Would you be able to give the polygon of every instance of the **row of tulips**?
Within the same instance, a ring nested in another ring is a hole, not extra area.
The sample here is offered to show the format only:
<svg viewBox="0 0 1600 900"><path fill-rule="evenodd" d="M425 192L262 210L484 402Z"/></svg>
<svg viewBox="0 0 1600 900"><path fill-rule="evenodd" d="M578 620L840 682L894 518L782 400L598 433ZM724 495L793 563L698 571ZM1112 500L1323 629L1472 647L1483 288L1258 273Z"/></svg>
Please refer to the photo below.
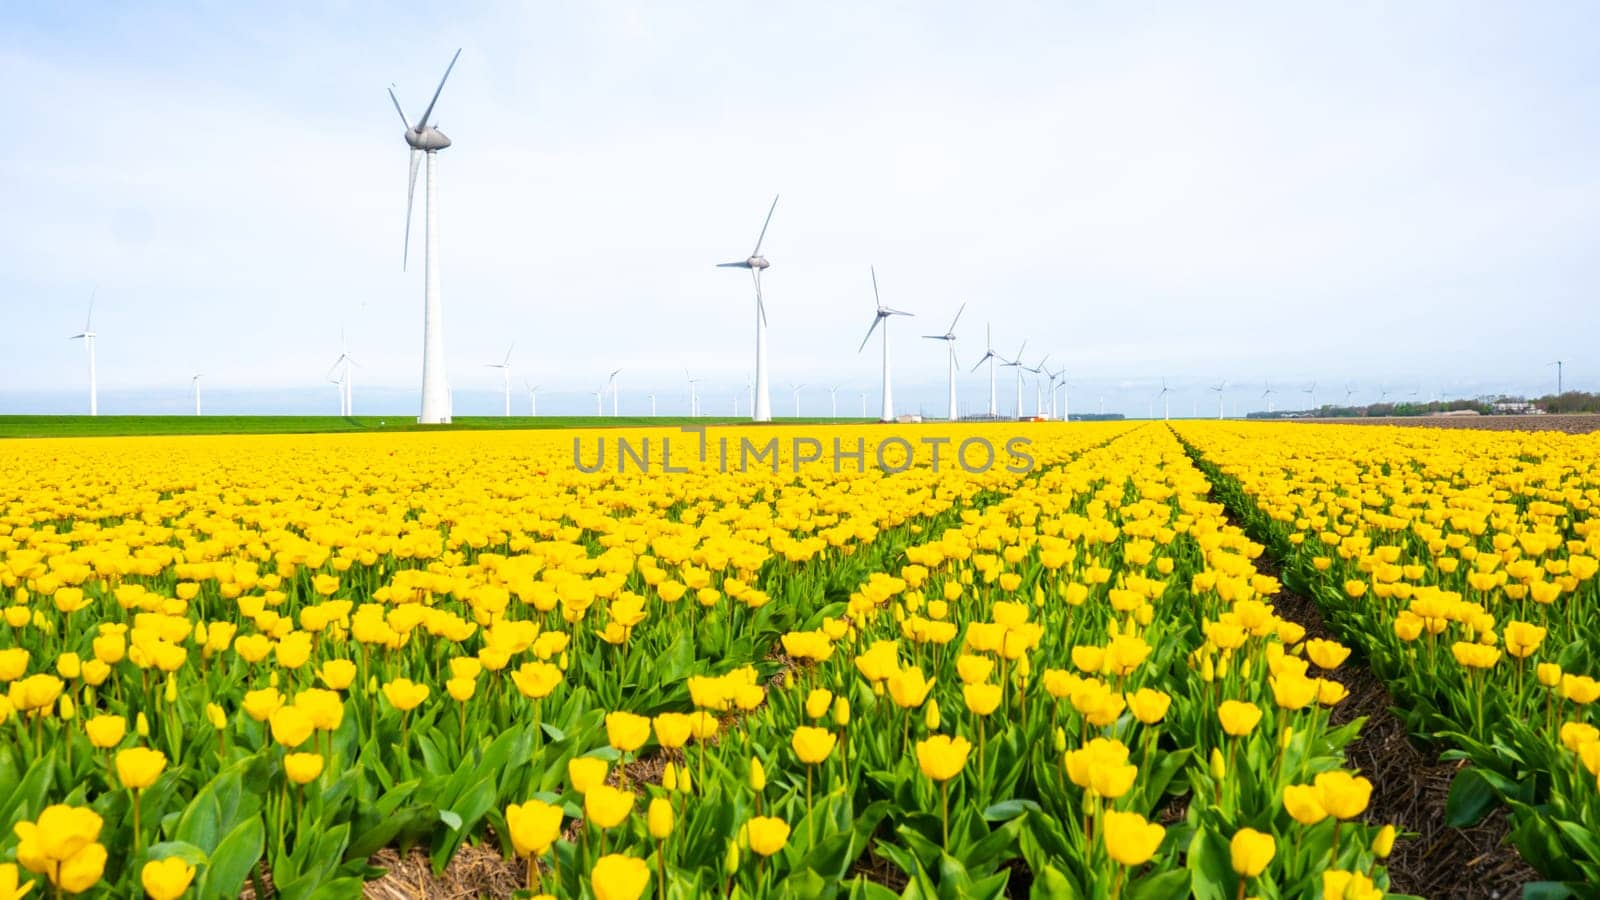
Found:
<svg viewBox="0 0 1600 900"><path fill-rule="evenodd" d="M1600 736L1594 703L1600 699L1600 644L1596 613L1600 610L1600 522L1590 515L1600 497L1600 445L1593 437L1420 429L1205 424L1185 424L1178 431L1213 471L1219 487L1259 536L1287 561L1289 575L1302 583L1390 686L1412 731L1448 746L1447 757L1470 760L1453 784L1446 812L1451 825L1471 825L1502 800L1514 811L1513 841L1525 859L1552 881L1528 888L1543 897L1593 896L1600 879Z"/></svg>
<svg viewBox="0 0 1600 900"><path fill-rule="evenodd" d="M906 548L897 572L873 574L782 639L786 668L775 681L765 664L690 681L690 704L646 718L623 710L607 714L605 738L568 764L563 782L506 806L507 850L523 858L532 883L553 895L632 899L644 896L896 896L884 882L904 883L904 896L1175 897L1378 897L1388 885L1382 862L1396 838L1393 826L1364 821L1372 785L1345 765L1343 751L1361 724L1330 728L1326 709L1344 699L1344 688L1328 676L1350 652L1276 616L1268 600L1278 585L1251 564L1262 548L1227 523L1205 480L1166 431L1146 427L1054 465ZM629 762L640 755L665 762L659 780Z"/></svg>

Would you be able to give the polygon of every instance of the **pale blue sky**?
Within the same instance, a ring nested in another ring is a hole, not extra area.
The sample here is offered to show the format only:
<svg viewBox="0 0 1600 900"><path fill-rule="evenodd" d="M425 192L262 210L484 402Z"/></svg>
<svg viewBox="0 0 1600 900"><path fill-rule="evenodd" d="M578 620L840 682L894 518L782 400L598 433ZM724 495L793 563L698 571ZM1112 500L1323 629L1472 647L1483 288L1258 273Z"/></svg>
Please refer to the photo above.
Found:
<svg viewBox="0 0 1600 900"><path fill-rule="evenodd" d="M643 412L654 389L663 413L682 411L684 365L706 378L707 409L723 413L751 363L752 302L747 276L711 266L746 254L773 193L784 193L767 244L774 411L792 412L787 383L846 384L840 400L877 387L877 345L855 352L872 314L868 265L876 265L885 301L920 315L893 323L897 395L903 408L942 408L943 346L912 335L939 332L965 301L958 351L967 366L981 355L985 320L1006 354L1024 338L1074 374L1074 406L1142 413L1162 373L1182 387L1172 411L1216 409L1202 383L1275 381L1283 398L1310 381L1396 391L1548 390L1553 358L1567 359L1568 384L1600 391L1594 339L1600 330L1600 61L1593 52L1600 5L1579 3L1236 4L1137 9L1127 4L996 3L728 4L291 4L271 13L208 5L10 4L0 10L0 70L13 137L0 151L0 412L81 410L87 378L82 344L72 341L94 285L103 412L184 411L190 374L207 373L208 411L334 412L327 374L344 327L357 360L356 411L415 414L423 322L421 266L399 270L407 159L388 84L416 116L457 45L465 49L435 115L456 144L439 157L443 291L450 374L460 414L498 410L498 360L515 339L516 381L542 382L541 412L586 411L607 371L623 366L623 411ZM962 375L962 403L979 406L988 390L982 375ZM805 411L825 412L826 392L807 391ZM1261 406L1258 387L1238 392L1241 410Z"/></svg>

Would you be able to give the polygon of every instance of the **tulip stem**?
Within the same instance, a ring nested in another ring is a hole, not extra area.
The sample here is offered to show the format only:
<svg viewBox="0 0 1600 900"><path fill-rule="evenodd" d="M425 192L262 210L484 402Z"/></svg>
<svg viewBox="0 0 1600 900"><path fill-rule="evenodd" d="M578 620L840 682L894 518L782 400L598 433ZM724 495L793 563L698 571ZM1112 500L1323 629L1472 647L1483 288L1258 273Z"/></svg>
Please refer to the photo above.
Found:
<svg viewBox="0 0 1600 900"><path fill-rule="evenodd" d="M136 788L131 791L132 798L133 814L134 846L134 856L137 857L140 851L141 845L141 827L139 794L139 790Z"/></svg>
<svg viewBox="0 0 1600 900"><path fill-rule="evenodd" d="M948 812L948 780L940 782L941 798L941 813L943 832L943 849L948 852L949 845Z"/></svg>

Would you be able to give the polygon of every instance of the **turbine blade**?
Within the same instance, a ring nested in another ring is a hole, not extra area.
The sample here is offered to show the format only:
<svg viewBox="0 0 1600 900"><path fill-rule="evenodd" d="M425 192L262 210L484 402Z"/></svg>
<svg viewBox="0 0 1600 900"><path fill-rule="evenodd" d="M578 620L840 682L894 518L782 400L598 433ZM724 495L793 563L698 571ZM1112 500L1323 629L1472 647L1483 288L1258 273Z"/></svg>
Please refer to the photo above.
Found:
<svg viewBox="0 0 1600 900"><path fill-rule="evenodd" d="M409 231L413 208L415 187L417 178L418 169L421 157L421 151L413 148L410 153L410 170L403 256L403 271L407 269L409 250Z"/></svg>
<svg viewBox="0 0 1600 900"><path fill-rule="evenodd" d="M982 364L990 359L994 355L991 353L985 355L977 361L971 370L974 373Z"/></svg>
<svg viewBox="0 0 1600 900"><path fill-rule="evenodd" d="M92 315L98 288L97 285L92 290L91 295L91 299L88 310L84 332L86 334L92 331Z"/></svg>
<svg viewBox="0 0 1600 900"><path fill-rule="evenodd" d="M881 299L879 299L879 293L875 275L875 267L869 267L871 273L874 295L875 304L878 308L882 309Z"/></svg>
<svg viewBox="0 0 1600 900"><path fill-rule="evenodd" d="M947 337L944 335L923 335L922 337L925 339L943 340L947 340Z"/></svg>
<svg viewBox="0 0 1600 900"><path fill-rule="evenodd" d="M769 213L765 220L754 249L751 254L751 257L759 256L761 247L764 241L764 237L769 225L780 195L775 195L774 201L769 209Z"/></svg>
<svg viewBox="0 0 1600 900"><path fill-rule="evenodd" d="M952 362L958 369L960 365L955 349L953 340L949 345L949 350Z"/></svg>
<svg viewBox="0 0 1600 900"><path fill-rule="evenodd" d="M740 261L736 262L732 262L720 264L716 264L716 267L731 267L754 268L746 261Z"/></svg>
<svg viewBox="0 0 1600 900"><path fill-rule="evenodd" d="M959 309L949 328L947 330L948 333L953 333L954 329L965 309L966 303L963 303Z"/></svg>
<svg viewBox="0 0 1600 900"><path fill-rule="evenodd" d="M767 317L765 312L760 280L760 270L753 267L749 267L751 271L756 293L758 312L762 326L767 325Z"/></svg>
<svg viewBox="0 0 1600 900"><path fill-rule="evenodd" d="M858 349L858 353L862 351L866 345L872 334L882 320L882 316L875 316L873 322Z"/></svg>
<svg viewBox="0 0 1600 900"><path fill-rule="evenodd" d="M420 130L426 127L434 107L448 77L462 51L458 48L443 76L435 93L429 103L416 127Z"/></svg>
<svg viewBox="0 0 1600 900"><path fill-rule="evenodd" d="M391 86L388 90L389 95L397 112L400 116L405 127L409 132L411 126L405 115Z"/></svg>

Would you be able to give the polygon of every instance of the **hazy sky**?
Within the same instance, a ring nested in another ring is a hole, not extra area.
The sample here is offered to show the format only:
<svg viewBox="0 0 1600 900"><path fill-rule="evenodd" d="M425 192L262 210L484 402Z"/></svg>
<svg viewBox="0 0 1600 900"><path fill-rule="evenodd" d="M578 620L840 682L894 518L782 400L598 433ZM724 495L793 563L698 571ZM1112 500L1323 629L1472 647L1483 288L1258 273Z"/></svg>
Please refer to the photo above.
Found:
<svg viewBox="0 0 1600 900"><path fill-rule="evenodd" d="M87 369L78 331L95 285L102 412L184 411L190 374L205 372L210 411L335 412L328 372L344 328L356 359L356 411L415 414L421 364L422 266L400 271L408 152L386 86L417 116L456 47L465 48L434 116L456 145L439 156L445 338L459 415L498 409L498 361L514 339L515 380L542 383L541 412L593 410L590 391L621 366L624 411L683 408L685 365L706 379L707 409L723 413L752 363L753 300L746 274L712 266L747 255L774 193L783 193L766 244L774 411L792 412L788 383L845 384L840 403L878 385L878 343L856 352L873 313L868 267L875 264L885 302L919 314L892 324L900 406L942 408L943 345L913 336L941 332L964 301L958 351L966 369L981 355L986 321L1001 352L1052 353L1077 382L1073 406L1141 413L1163 373L1181 387L1173 413L1216 407L1204 383L1233 380L1241 409L1259 408L1262 379L1275 381L1278 407L1315 378L1322 399L1389 390L1549 390L1555 357L1567 360L1568 385L1600 390L1600 162L1600 5L1584 3L1226 4L1134 8L1117 3L583 3L402 4L341 2L245 12L234 4L7 4L0 12L0 68L12 137L0 148L0 412L81 410ZM988 379L963 373L962 403L981 405ZM825 412L827 393L810 389L806 411Z"/></svg>

